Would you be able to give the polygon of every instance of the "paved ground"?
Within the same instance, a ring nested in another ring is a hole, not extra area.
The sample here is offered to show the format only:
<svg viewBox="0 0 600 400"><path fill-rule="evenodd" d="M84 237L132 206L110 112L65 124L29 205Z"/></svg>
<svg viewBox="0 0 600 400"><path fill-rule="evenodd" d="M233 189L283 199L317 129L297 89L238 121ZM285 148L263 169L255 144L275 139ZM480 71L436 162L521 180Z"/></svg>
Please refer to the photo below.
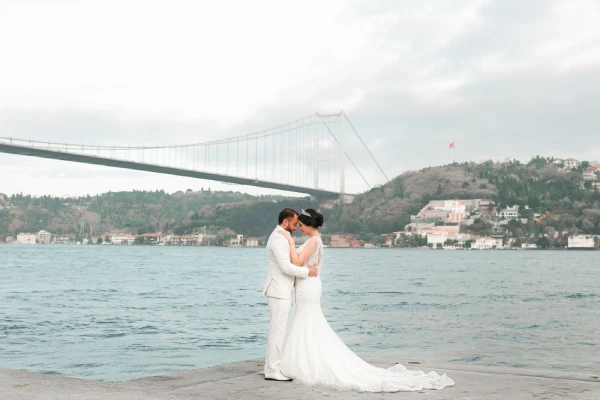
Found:
<svg viewBox="0 0 600 400"><path fill-rule="evenodd" d="M108 399L112 400L197 399L282 399L441 399L480 400L561 399L600 400L600 376L551 371L538 371L521 369L482 367L460 364L422 363L417 365L401 360L386 358L371 358L367 361L375 365L388 367L399 361L411 369L435 370L439 373L446 372L455 382L456 386L438 391L425 390L420 392L378 393L364 393L333 391L287 382L265 381L262 375L262 360L253 360L124 382L111 383L19 371L0 369L0 400L40 399L47 400L85 400Z"/></svg>

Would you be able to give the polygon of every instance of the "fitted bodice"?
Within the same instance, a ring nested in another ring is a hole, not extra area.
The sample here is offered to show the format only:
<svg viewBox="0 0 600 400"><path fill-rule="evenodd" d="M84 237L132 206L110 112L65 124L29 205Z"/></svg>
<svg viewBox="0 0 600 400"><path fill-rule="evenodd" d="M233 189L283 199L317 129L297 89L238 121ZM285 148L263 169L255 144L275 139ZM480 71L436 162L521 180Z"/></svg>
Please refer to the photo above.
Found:
<svg viewBox="0 0 600 400"><path fill-rule="evenodd" d="M315 250L303 265L304 266L308 266L319 263L318 267L319 272L319 276L315 277L300 278L296 278L295 288L295 297L297 306L304 304L320 304L320 299L322 290L321 275L322 270L321 265L323 261L322 253L323 245L320 236L317 236L308 240L298 248L298 254L302 253L311 240L317 240L317 246ZM321 256L320 264L319 262L319 253Z"/></svg>
<svg viewBox="0 0 600 400"><path fill-rule="evenodd" d="M313 239L317 241L317 245L316 249L302 266L307 266L319 263L319 254L322 254L323 244L320 236L314 236L316 237L310 238L301 245L297 251L299 255ZM319 265L319 270L321 269L321 265ZM322 263L322 258L321 261Z"/></svg>

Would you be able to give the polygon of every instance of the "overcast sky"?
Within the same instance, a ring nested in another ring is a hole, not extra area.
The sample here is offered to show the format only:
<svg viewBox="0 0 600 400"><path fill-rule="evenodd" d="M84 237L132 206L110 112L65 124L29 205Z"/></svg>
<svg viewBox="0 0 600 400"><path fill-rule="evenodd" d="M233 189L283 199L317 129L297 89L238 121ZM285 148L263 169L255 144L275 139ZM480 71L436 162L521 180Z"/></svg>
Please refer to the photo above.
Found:
<svg viewBox="0 0 600 400"><path fill-rule="evenodd" d="M390 178L403 172L453 161L449 143L456 141L456 161L515 158L525 161L535 155L600 160L600 4L599 0L345 1L208 1L66 0L60 1L0 0L0 137L93 144L165 145L190 143L251 133L312 114L345 111ZM0 193L79 195L134 189L174 191L204 187L262 193L260 189L118 169L0 154ZM350 153L373 185L386 180L365 152L356 147ZM362 182L352 180L347 185L352 192L367 189Z"/></svg>

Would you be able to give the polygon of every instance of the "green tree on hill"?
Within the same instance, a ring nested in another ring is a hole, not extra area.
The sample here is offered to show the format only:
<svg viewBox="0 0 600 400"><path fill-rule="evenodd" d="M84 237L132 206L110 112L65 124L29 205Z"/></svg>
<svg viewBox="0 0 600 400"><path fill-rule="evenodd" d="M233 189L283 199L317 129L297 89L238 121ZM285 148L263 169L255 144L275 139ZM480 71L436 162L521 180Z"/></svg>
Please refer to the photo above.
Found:
<svg viewBox="0 0 600 400"><path fill-rule="evenodd" d="M545 249L551 246L550 240L545 236L541 236L541 237L537 239L536 244L537 247L541 249Z"/></svg>

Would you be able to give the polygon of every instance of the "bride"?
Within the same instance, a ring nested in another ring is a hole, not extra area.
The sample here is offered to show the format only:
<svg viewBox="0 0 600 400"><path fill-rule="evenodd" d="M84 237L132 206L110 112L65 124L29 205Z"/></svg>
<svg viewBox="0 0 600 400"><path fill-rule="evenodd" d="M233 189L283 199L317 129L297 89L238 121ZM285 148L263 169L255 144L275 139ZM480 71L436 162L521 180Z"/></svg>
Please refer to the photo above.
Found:
<svg viewBox="0 0 600 400"><path fill-rule="evenodd" d="M435 371L426 374L421 371L412 371L399 364L389 369L377 368L362 360L347 347L331 328L323 315L320 304L322 285L320 277L297 278L295 286L295 311L291 326L283 347L280 365L281 371L284 375L305 384L318 385L341 390L351 390L373 392L417 391L423 389L439 389L454 385L454 381L445 375L439 376ZM292 263L299 266L304 265L320 264L323 253L323 245L318 228L324 224L323 215L311 209L301 211L299 218L299 227L303 234L308 235L309 239L296 251L295 244L289 232L279 231L290 242L290 258Z"/></svg>

